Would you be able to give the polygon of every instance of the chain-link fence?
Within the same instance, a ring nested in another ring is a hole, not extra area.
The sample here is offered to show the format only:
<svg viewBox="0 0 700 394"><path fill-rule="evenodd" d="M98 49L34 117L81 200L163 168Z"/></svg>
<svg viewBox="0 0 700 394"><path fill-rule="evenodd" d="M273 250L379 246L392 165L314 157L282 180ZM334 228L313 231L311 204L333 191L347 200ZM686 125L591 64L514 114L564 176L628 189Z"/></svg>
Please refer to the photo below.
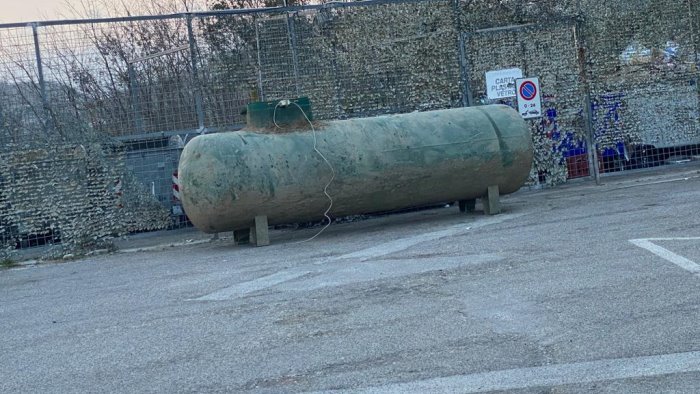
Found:
<svg viewBox="0 0 700 394"><path fill-rule="evenodd" d="M309 96L317 119L341 119L500 102L516 106L515 98L488 98L486 72L516 68L525 76L539 76L543 95L543 117L530 121L537 154L530 182L534 184L558 184L570 179L697 159L700 136L698 69L700 24L697 1L687 0L636 1L633 8L628 0L500 0L375 0L284 8L218 11L156 16L0 25L0 135L5 140L0 151L0 244L8 250L51 244L93 246L115 235L188 225L187 219L179 204L176 171L180 150L189 139L201 133L236 130L244 125L244 109L249 102Z"/></svg>
<svg viewBox="0 0 700 394"><path fill-rule="evenodd" d="M588 1L586 41L587 45L586 70L590 86L593 128L592 133L598 149L601 173L647 167L688 160L697 156L700 139L698 103L698 24L697 1L663 1L647 2L644 12L620 4ZM616 14L615 21L605 15Z"/></svg>

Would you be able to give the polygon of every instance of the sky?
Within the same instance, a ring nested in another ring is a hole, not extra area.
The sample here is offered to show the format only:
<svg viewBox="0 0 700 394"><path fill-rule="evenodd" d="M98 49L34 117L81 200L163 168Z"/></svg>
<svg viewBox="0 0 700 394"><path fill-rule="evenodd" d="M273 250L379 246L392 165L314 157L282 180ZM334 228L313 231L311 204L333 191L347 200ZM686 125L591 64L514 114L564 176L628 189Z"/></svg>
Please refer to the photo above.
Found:
<svg viewBox="0 0 700 394"><path fill-rule="evenodd" d="M0 23L28 22L33 21L63 19L73 16L67 4L80 4L81 0L0 0ZM196 0L191 2L198 4L194 8L205 9L206 0ZM161 0L165 2L170 1L176 4L180 4L182 0ZM178 10L180 12L185 10Z"/></svg>
<svg viewBox="0 0 700 394"><path fill-rule="evenodd" d="M65 10L65 0L0 0L0 23L6 23L21 22L51 19L55 19L59 18L59 10Z"/></svg>

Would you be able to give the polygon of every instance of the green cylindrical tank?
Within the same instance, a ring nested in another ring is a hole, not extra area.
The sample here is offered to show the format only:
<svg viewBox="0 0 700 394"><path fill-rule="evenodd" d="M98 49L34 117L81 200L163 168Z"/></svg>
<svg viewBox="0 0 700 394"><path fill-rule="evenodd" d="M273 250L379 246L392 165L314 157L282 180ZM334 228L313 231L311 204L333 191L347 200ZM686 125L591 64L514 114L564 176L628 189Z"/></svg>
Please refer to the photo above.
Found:
<svg viewBox="0 0 700 394"><path fill-rule="evenodd" d="M326 122L316 128L318 148L333 166L336 176L328 190L333 199L332 216L338 216L386 211L441 202L475 199L485 195L489 186L498 185L501 194L512 193L520 188L529 175L533 156L532 142L528 127L517 112L506 106L495 105ZM192 223L201 230L210 233L236 230L252 227L255 216L266 215L270 225L322 219L329 202L323 191L332 174L330 168L313 149L314 138L312 129L281 133L264 133L241 131L198 136L186 145L182 153L178 171L182 204Z"/></svg>

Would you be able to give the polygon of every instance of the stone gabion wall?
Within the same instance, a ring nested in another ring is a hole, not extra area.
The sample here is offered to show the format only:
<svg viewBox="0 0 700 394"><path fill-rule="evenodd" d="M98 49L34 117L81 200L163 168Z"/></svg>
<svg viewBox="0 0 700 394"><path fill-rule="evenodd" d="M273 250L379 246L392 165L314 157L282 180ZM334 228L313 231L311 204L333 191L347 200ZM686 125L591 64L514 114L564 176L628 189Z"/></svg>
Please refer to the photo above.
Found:
<svg viewBox="0 0 700 394"><path fill-rule="evenodd" d="M542 121L531 122L536 153L533 175L537 174L540 181L552 184L563 183L570 175L564 160L594 147L601 161L613 157L630 158L639 147L652 146L658 148L700 145L700 123L698 95L698 21L698 2L690 0L677 1L663 0L615 1L583 0L579 1L495 2L465 2L463 18L467 31L504 26L527 26L522 28L470 35L468 54L473 72L470 85L479 100L483 94L483 75L485 71L512 66L522 68L527 75L540 77L547 113ZM590 109L591 137L586 126L586 109Z"/></svg>
<svg viewBox="0 0 700 394"><path fill-rule="evenodd" d="M623 2L586 0L582 11L586 17L587 75L591 83L591 93L595 111L594 138L602 149L622 149L621 144L643 145L651 144L664 146L678 144L700 144L700 134L698 112L698 26L697 1L639 1L633 6Z"/></svg>
<svg viewBox="0 0 700 394"><path fill-rule="evenodd" d="M488 100L486 90L485 73L492 70L515 68L521 69L524 76L538 76L542 93L544 118L529 121L536 153L533 168L532 184L540 180L549 184L563 183L567 178L567 169L563 155L570 145L578 146L585 144L587 131L583 119L582 113L584 90L580 80L580 70L578 60L578 51L573 22L564 20L545 27L533 26L498 31L474 32L469 34L466 43L468 48L472 93L477 105L498 103L516 106L514 98L499 100Z"/></svg>
<svg viewBox="0 0 700 394"><path fill-rule="evenodd" d="M319 119L334 119L445 108L461 105L459 56L457 27L458 13L452 1L427 1L414 3L343 7L302 11L289 14L272 11L268 14L253 16L228 16L203 19L199 23L200 56L207 89L237 92L227 97L219 93L219 104L212 103L217 109L224 103L236 103L239 107L234 111L236 120L243 121L240 111L248 101L257 99L272 100L302 96L311 97L315 117ZM224 122L214 126L224 126L231 118L212 114L211 119Z"/></svg>
<svg viewBox="0 0 700 394"><path fill-rule="evenodd" d="M132 179L124 167L124 152L121 146L105 144L67 144L48 147L13 146L0 154L0 224L0 246L4 255L11 255L15 250L36 246L54 246L46 251L51 258L64 253L105 246L107 240L133 232L165 228L171 223L167 210L150 196L142 185Z"/></svg>
<svg viewBox="0 0 700 394"><path fill-rule="evenodd" d="M307 29L307 36L314 37L307 46L302 46L303 70L327 69L322 82L316 73L306 71L302 77L302 91L309 91L314 102L332 104L326 108L320 108L320 115L326 118L343 118L446 108L460 105L459 51L454 8L450 2L439 1L407 4L393 4L329 9L315 15L314 25ZM316 43L326 48L323 56L318 56ZM318 85L333 87L324 91L317 89Z"/></svg>
<svg viewBox="0 0 700 394"><path fill-rule="evenodd" d="M545 115L541 120L530 121L536 154L530 183L560 184L571 177L569 160L587 161L592 142L601 156L611 153L626 155L626 146L700 142L696 92L698 23L696 3L690 0L636 1L632 8L629 1L573 0L431 1L334 7L296 12L214 18L217 31L227 30L225 37L239 37L224 48L203 53L203 58L215 60L235 54L223 78L239 96L272 100L303 95L311 97L317 119L334 119L445 108L464 105L466 83L475 105L497 103L515 106L515 100L486 100L485 72L518 66L526 76L540 77ZM663 55L670 43L676 54L664 62ZM460 59L460 47L463 43L465 59ZM586 123L590 115L592 136Z"/></svg>

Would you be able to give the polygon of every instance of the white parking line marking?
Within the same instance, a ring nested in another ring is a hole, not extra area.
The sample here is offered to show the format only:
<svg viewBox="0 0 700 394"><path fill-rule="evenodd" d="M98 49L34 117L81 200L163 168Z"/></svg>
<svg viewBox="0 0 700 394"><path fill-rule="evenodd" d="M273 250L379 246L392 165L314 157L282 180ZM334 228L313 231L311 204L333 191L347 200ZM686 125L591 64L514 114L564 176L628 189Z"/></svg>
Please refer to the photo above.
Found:
<svg viewBox="0 0 700 394"><path fill-rule="evenodd" d="M421 234L388 242L372 247L332 258L328 261L333 261L347 259L360 259L360 261L365 261L405 250L424 242L431 241L443 238L462 234L472 229L483 227L495 224L499 224L525 215L523 212L519 214L505 214L492 217L487 219L456 225L444 230Z"/></svg>
<svg viewBox="0 0 700 394"><path fill-rule="evenodd" d="M419 274L441 270L451 270L466 266L472 266L502 260L501 256L493 254L480 254L482 255L454 256L440 256L432 258L404 258L398 259L376 260L369 262L355 262L351 264L339 263L332 266L326 266L317 276L286 282L276 287L283 291L309 291L329 287L338 287L352 284Z"/></svg>
<svg viewBox="0 0 700 394"><path fill-rule="evenodd" d="M221 289L217 291L193 300L197 301L220 301L227 300L247 294L256 291L271 287L291 280L296 279L311 273L311 271L290 270L288 271L283 271L270 275L250 281L241 283Z"/></svg>
<svg viewBox="0 0 700 394"><path fill-rule="evenodd" d="M670 262L678 266L700 278L700 265L690 260L656 244L651 241L695 241L700 240L700 237L691 237L689 238L658 238L638 239L628 240L633 244L641 248L645 249Z"/></svg>
<svg viewBox="0 0 700 394"><path fill-rule="evenodd" d="M494 255L480 255L469 258L461 257L450 259L443 258L441 262L429 264L425 261L415 263L378 261L376 266L364 267L345 267L348 271L343 271L344 266L339 269L319 268L324 265L341 260L354 259L364 262L408 249L420 243L465 233L472 229L505 222L526 215L522 214L506 214L453 226L445 230L431 232L387 242L376 246L321 261L310 266L281 271L271 275L245 282L236 284L192 300L197 301L221 301L228 300L295 280L311 273L322 274L315 281L281 286L287 290L309 290L326 287L335 286L388 277L407 275L440 269L440 267L447 269L471 263L475 264L500 259ZM392 268L392 263L399 266ZM368 276L371 271L372 275Z"/></svg>
<svg viewBox="0 0 700 394"><path fill-rule="evenodd" d="M420 381L401 383L359 389L328 391L335 393L405 393L409 392L452 393L472 393L556 386L649 377L700 371L700 352L688 352L663 355L601 360L586 362L553 365L496 371L437 378Z"/></svg>

